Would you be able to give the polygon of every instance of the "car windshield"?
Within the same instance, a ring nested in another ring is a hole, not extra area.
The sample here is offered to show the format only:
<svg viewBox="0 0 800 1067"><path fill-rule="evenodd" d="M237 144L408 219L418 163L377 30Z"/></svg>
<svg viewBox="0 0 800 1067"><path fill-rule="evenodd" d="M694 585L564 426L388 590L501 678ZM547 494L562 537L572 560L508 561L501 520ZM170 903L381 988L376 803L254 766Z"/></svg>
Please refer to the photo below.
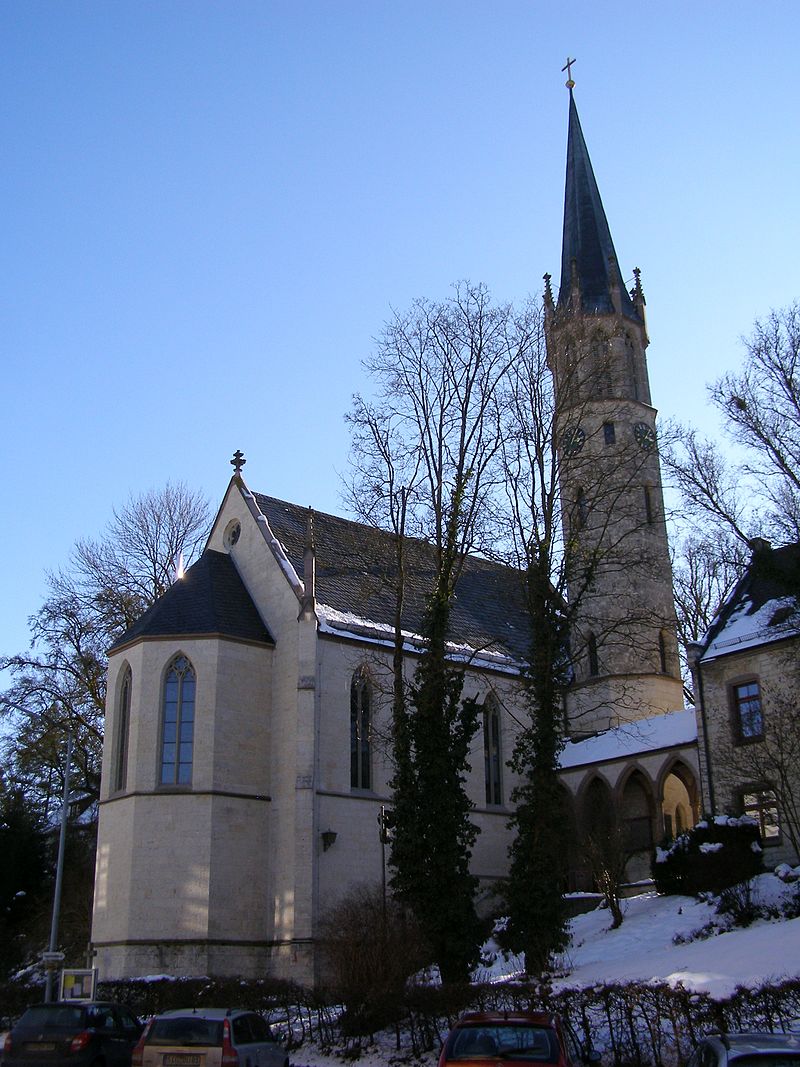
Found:
<svg viewBox="0 0 800 1067"><path fill-rule="evenodd" d="M147 1043L155 1045L221 1047L222 1043L223 1024L221 1020L208 1020L198 1016L188 1016L161 1018L154 1021L147 1036Z"/></svg>
<svg viewBox="0 0 800 1067"><path fill-rule="evenodd" d="M452 1032L448 1043L447 1059L502 1058L535 1061L545 1063L557 1063L559 1058L555 1032L551 1028L509 1023L510 1024L461 1027Z"/></svg>
<svg viewBox="0 0 800 1067"><path fill-rule="evenodd" d="M42 1029L79 1029L83 1026L84 1008L79 1005L41 1005L30 1008L24 1013L19 1022L18 1026Z"/></svg>

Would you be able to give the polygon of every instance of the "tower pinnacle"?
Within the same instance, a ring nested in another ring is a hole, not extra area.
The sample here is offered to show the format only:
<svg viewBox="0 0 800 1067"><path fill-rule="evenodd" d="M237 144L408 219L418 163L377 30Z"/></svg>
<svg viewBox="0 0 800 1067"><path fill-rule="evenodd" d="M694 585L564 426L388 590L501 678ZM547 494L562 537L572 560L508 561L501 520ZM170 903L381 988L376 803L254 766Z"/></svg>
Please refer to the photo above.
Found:
<svg viewBox="0 0 800 1067"><path fill-rule="evenodd" d="M575 85L575 83L571 75L571 67L577 60L573 58L571 59L568 55L567 61L564 67L562 67L562 72L567 71L568 75L568 78L565 84L570 91L570 94Z"/></svg>

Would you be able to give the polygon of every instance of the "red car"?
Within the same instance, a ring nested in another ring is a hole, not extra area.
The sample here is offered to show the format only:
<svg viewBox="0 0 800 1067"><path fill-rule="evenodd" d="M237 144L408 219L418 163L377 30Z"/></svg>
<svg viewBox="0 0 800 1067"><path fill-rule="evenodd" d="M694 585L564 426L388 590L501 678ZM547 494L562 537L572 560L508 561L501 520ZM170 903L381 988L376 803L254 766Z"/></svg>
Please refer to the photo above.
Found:
<svg viewBox="0 0 800 1067"><path fill-rule="evenodd" d="M438 1067L444 1067L464 1061L489 1061L494 1065L501 1061L525 1064L551 1064L560 1067L579 1067L583 1064L599 1062L600 1054L590 1049L584 1049L571 1029L557 1016L545 1012L468 1012L461 1017L450 1032L442 1048Z"/></svg>

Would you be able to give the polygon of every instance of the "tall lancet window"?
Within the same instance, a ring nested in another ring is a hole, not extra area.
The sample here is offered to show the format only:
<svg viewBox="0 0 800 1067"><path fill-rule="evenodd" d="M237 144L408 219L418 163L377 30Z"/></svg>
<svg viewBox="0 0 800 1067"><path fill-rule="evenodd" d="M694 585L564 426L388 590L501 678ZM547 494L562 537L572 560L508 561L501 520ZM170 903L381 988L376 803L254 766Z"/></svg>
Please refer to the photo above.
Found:
<svg viewBox="0 0 800 1067"><path fill-rule="evenodd" d="M111 790L115 792L125 791L127 783L128 746L129 742L132 673L130 667L126 666L123 674L118 696Z"/></svg>
<svg viewBox="0 0 800 1067"><path fill-rule="evenodd" d="M486 803L490 805L499 805L503 804L502 786L501 740L499 707L496 700L490 696L485 703L483 712L484 761L485 773L485 793Z"/></svg>
<svg viewBox="0 0 800 1067"><path fill-rule="evenodd" d="M371 789L371 713L372 695L368 672L363 668L359 668L354 674L351 681L350 700L351 770L351 788L360 789Z"/></svg>
<svg viewBox="0 0 800 1067"><path fill-rule="evenodd" d="M164 684L160 781L162 785L190 785L192 777L196 679L194 670L189 660L184 655L177 655L168 668Z"/></svg>

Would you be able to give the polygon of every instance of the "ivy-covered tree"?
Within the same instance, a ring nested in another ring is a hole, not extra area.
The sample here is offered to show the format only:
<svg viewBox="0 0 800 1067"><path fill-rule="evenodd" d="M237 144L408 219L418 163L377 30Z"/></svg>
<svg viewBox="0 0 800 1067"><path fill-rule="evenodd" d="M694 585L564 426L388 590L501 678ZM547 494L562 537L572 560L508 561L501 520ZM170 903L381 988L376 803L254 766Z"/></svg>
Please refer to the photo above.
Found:
<svg viewBox="0 0 800 1067"><path fill-rule="evenodd" d="M477 958L479 927L473 901L475 882L468 870L475 833L465 788L470 743L477 726L475 702L462 699L463 667L449 658L451 608L466 553L487 548L494 541L492 500L499 486L500 389L521 348L529 343L524 324L508 306L493 306L485 287L460 283L450 300L438 303L421 300L388 322L366 367L377 386L374 401L355 396L351 415L353 469L347 500L360 519L392 530L397 545L395 574L395 648L392 683L393 826L390 859L393 891L412 907L446 981L467 979L469 963ZM428 603L421 634L423 651L412 681L404 676L405 561L411 538L425 542L432 562Z"/></svg>

